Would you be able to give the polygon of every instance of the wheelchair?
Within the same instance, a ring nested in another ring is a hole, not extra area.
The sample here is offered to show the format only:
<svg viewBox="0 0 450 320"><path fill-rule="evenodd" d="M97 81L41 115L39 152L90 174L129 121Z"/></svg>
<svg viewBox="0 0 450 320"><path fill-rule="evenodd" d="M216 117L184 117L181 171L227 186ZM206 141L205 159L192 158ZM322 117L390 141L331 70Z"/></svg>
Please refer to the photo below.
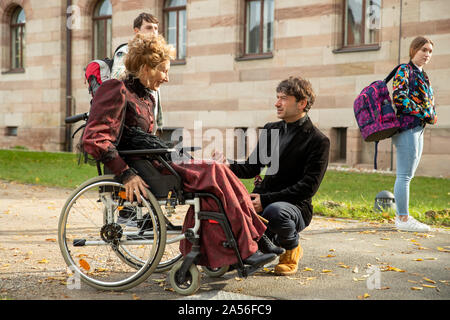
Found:
<svg viewBox="0 0 450 320"><path fill-rule="evenodd" d="M61 211L58 227L58 243L69 272L78 275L83 282L97 289L117 291L126 290L138 285L147 279L152 273L169 270L168 280L175 292L184 295L191 295L199 289L201 277L197 264L200 254L200 229L202 220L213 220L220 224L226 236L223 246L232 249L237 258L237 264L214 269L202 265L203 270L209 277L219 277L236 268L239 276L245 278L261 267L245 265L239 252L237 243L221 202L214 194L201 192L189 193L184 191L181 178L166 159L167 155L175 152L179 154L194 150L168 148L118 151L130 166L134 168L149 186L140 204L135 201L131 203L126 200L124 186L112 175L102 171L101 164L97 162L98 176L90 179L83 183L70 194ZM194 226L183 232L181 224L177 224L170 220L178 206L194 206ZM217 204L218 212L203 211L201 207L202 198L212 198ZM178 242L184 239L192 243L192 250L183 257L179 251ZM88 113L65 119L67 124L88 119ZM162 174L151 164L155 160L169 171L169 175Z"/></svg>

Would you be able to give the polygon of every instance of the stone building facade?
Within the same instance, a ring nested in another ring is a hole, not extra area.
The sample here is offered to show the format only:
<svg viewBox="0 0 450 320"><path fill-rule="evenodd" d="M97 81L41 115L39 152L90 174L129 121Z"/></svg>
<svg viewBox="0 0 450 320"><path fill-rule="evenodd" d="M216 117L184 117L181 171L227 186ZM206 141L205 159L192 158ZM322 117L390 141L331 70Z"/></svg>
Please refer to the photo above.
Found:
<svg viewBox="0 0 450 320"><path fill-rule="evenodd" d="M142 11L153 13L160 21L160 30L169 41L177 46L179 55L170 70L170 82L162 87L161 93L164 112L164 135L169 136L173 129L182 128L191 133L194 145L200 141L204 146L209 143L208 128L214 128L216 132L235 131L242 134L276 119L275 106L275 88L280 81L290 76L300 75L310 80L318 97L310 112L311 119L331 140L330 162L353 167L371 168L373 164L373 144L362 141L353 113L353 101L361 89L375 80L382 79L399 63L407 62L410 41L417 35L429 36L435 44L432 60L425 68L431 79L436 95L438 124L425 130L424 153L417 174L450 177L450 147L450 62L450 0L183 0L45 0L0 0L1 71L0 76L0 148L23 146L35 150L64 151L73 149L70 136L74 128L64 125L66 115L88 111L90 98L84 78L84 66L101 51L111 56L113 49L133 36L132 24L135 17ZM389 139L379 143L378 168L395 170L395 155ZM237 149L235 143L223 147ZM193 130L200 125L204 131Z"/></svg>

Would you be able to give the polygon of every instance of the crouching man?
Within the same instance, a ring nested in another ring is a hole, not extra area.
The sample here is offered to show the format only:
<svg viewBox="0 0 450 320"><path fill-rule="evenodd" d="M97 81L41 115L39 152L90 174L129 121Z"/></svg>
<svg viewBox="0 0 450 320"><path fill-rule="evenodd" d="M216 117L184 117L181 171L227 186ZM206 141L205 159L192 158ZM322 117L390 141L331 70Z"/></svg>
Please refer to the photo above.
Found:
<svg viewBox="0 0 450 320"><path fill-rule="evenodd" d="M213 152L213 158L217 161L224 161L239 178L249 178L258 177L262 170L268 164L263 162L261 158L261 154L270 154L271 164L262 181L256 185L251 195L255 211L269 221L266 232L259 242L259 249L263 252L281 254L275 269L276 275L290 275L296 273L298 269L298 263L303 255L303 250L299 242L299 233L310 224L313 213L312 198L317 191L324 176L328 163L330 142L328 138L314 126L307 114L316 99L310 82L300 77L291 77L279 83L276 89L277 99L275 104L277 116L281 121L268 123L264 126L265 140L261 134L256 148L244 163L238 163L228 160L219 152ZM270 146L268 141L273 141L270 135L278 135L277 147Z"/></svg>

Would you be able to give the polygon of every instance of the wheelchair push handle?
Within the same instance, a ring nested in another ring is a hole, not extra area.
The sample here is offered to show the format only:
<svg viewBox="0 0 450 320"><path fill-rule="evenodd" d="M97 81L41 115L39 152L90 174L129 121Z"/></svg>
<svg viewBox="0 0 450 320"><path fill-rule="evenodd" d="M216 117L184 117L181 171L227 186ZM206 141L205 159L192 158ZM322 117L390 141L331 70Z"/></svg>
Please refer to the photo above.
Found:
<svg viewBox="0 0 450 320"><path fill-rule="evenodd" d="M77 121L85 120L86 122L87 118L88 120L89 114L88 112L84 113L75 115L65 118L65 123L69 124L79 122Z"/></svg>

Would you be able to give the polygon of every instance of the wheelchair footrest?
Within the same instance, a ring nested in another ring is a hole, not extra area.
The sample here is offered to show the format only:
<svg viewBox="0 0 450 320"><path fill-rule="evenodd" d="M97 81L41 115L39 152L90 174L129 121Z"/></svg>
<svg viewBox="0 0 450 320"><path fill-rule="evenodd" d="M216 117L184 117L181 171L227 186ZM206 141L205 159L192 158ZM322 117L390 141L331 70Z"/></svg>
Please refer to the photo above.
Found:
<svg viewBox="0 0 450 320"><path fill-rule="evenodd" d="M263 268L263 264L262 266L245 266L242 268L237 267L239 266L233 265L237 270L238 274L240 278L246 278L250 275Z"/></svg>

